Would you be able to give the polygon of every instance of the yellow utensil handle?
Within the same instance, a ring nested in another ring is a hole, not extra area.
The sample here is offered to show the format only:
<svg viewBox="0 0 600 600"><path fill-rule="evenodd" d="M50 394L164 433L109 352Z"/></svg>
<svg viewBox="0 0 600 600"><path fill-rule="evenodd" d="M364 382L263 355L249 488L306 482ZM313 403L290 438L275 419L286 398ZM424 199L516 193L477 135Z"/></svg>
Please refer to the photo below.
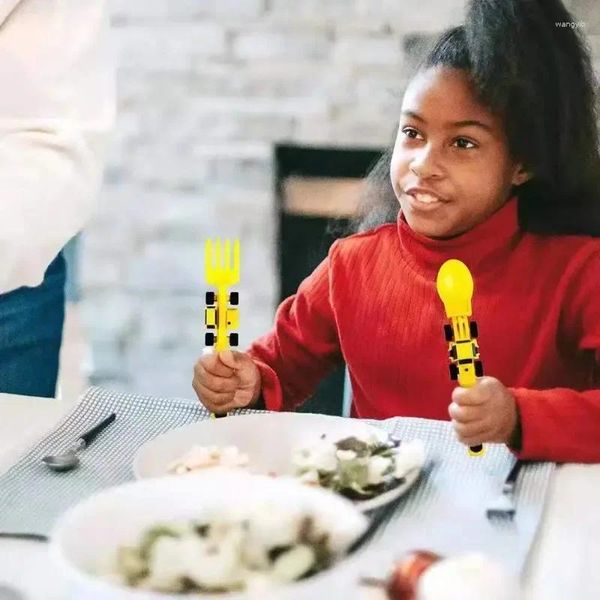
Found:
<svg viewBox="0 0 600 600"><path fill-rule="evenodd" d="M216 419L220 418L225 417L229 414L227 413L223 413L219 414L215 413L210 413L210 419ZM228 344L227 344L225 349L228 349ZM218 351L215 347L215 352L219 352Z"/></svg>
<svg viewBox="0 0 600 600"><path fill-rule="evenodd" d="M484 455L485 453L485 448L482 443L478 445L468 447L468 452L469 456L476 457L480 457Z"/></svg>
<svg viewBox="0 0 600 600"><path fill-rule="evenodd" d="M482 443L474 446L469 446L467 450L469 456L476 457L482 457L485 453L485 448ZM462 384L460 381L459 383L461 386L467 388L471 387L475 384L473 383Z"/></svg>

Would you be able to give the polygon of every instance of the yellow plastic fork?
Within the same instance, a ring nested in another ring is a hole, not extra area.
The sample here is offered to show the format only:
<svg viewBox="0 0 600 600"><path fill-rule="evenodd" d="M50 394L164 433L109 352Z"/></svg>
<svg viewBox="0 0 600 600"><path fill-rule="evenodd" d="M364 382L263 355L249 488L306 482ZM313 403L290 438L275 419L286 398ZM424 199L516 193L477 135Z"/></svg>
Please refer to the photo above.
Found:
<svg viewBox="0 0 600 600"><path fill-rule="evenodd" d="M220 239L213 240L207 239L205 245L205 280L207 284L215 288L217 292L216 305L216 329L215 352L229 349L228 325L229 317L235 315L234 326L238 325L237 310L228 309L228 288L240 281L240 247L239 240L233 240L233 256L231 240L224 240L223 245ZM226 416L226 414L218 415L211 413L211 419L220 416Z"/></svg>
<svg viewBox="0 0 600 600"><path fill-rule="evenodd" d="M228 288L238 283L240 279L240 244L238 239L233 241L226 239L223 243L217 238L214 242L210 239L206 239L205 250L205 279L207 284L216 288L217 292L217 314L215 350L218 352L229 348L227 329Z"/></svg>

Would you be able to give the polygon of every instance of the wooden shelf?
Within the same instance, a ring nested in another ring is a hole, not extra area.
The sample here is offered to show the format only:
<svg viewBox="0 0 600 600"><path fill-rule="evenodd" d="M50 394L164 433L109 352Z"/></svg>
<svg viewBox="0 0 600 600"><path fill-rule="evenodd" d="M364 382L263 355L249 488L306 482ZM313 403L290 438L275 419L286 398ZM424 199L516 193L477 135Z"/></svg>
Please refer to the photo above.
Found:
<svg viewBox="0 0 600 600"><path fill-rule="evenodd" d="M364 180L360 178L337 178L321 177L289 176L283 182L283 211L288 214L311 217L341 218L353 216L356 210L361 190Z"/></svg>

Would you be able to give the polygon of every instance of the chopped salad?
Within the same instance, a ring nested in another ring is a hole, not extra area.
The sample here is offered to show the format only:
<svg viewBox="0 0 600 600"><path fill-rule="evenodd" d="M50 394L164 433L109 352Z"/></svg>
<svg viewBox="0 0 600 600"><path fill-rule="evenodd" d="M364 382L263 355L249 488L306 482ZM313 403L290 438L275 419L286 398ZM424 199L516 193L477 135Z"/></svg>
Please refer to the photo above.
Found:
<svg viewBox="0 0 600 600"><path fill-rule="evenodd" d="M292 459L296 475L304 482L328 488L351 499L366 500L392 489L402 484L409 471L422 467L425 457L424 445L421 439L403 443L390 438L382 439L375 435L362 439L352 436L332 442L324 435L315 443L295 450Z"/></svg>
<svg viewBox="0 0 600 600"><path fill-rule="evenodd" d="M243 518L218 513L208 519L183 523L159 524L146 530L136 545L119 547L116 560L116 578L119 583L141 589L170 593L211 592L224 592L268 589L274 585L287 583L308 577L328 567L334 560L327 533L310 514L294 514L275 505L262 506L249 510Z"/></svg>
<svg viewBox="0 0 600 600"><path fill-rule="evenodd" d="M324 487L353 500L368 500L403 484L408 473L423 466L425 456L424 443L420 440L402 442L389 437L383 434L373 433L363 438L352 436L333 441L324 434L314 443L294 449L291 458L293 474L306 484ZM184 474L218 466L247 468L251 465L248 455L235 447L197 446L192 447L188 452L169 465L169 473Z"/></svg>

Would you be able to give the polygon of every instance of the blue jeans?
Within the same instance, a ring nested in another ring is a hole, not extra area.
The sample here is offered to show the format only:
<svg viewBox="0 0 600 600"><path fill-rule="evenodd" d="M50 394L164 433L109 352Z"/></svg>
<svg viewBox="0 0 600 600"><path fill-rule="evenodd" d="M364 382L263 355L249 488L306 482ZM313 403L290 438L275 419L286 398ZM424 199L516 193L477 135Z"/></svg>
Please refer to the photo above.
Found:
<svg viewBox="0 0 600 600"><path fill-rule="evenodd" d="M5 294L0 294L0 392L45 397L55 397L64 317L66 265L61 252L48 267L42 284L34 288L22 287Z"/></svg>

